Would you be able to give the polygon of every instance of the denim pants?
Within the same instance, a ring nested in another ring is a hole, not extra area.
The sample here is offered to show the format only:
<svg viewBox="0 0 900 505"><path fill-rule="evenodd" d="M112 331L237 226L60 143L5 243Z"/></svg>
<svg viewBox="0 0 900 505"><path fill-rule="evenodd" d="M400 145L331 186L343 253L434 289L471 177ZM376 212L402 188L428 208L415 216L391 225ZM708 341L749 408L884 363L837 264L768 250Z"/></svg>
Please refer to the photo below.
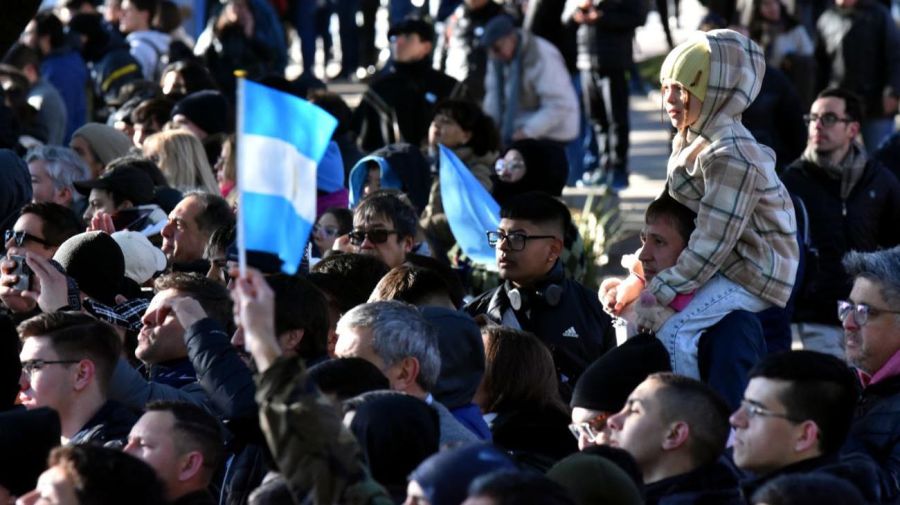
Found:
<svg viewBox="0 0 900 505"><path fill-rule="evenodd" d="M711 327L732 311L743 310L750 312L759 312L772 305L752 294L739 285L720 274L716 274L697 290L687 307L669 318L657 332L657 336L669 352L673 372L700 380L698 360L698 344L703 331Z"/></svg>

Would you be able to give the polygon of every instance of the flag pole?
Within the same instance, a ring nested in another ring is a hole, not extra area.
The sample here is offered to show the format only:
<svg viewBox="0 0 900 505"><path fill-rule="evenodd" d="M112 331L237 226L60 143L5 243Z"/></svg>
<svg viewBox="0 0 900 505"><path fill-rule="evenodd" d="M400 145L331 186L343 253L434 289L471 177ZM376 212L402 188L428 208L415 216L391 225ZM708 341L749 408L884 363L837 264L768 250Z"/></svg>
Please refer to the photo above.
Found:
<svg viewBox="0 0 900 505"><path fill-rule="evenodd" d="M245 225L243 217L243 180L245 172L249 167L245 166L241 161L243 158L238 150L241 145L242 130L245 118L244 101L244 84L246 73L244 70L236 70L234 73L237 83L237 100L235 142L235 150L237 154L237 188L238 193L237 206L237 244L239 264L239 273L241 278L245 278L247 271L247 260L245 236Z"/></svg>

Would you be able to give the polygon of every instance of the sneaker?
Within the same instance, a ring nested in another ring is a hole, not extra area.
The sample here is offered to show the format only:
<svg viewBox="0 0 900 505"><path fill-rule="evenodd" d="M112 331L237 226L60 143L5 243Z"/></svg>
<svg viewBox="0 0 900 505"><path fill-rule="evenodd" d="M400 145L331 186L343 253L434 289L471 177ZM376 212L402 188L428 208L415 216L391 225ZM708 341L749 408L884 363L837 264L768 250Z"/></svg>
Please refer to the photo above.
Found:
<svg viewBox="0 0 900 505"><path fill-rule="evenodd" d="M576 184L577 187L590 187L601 186L606 184L607 175L605 170L597 169L596 170L585 172L580 180Z"/></svg>

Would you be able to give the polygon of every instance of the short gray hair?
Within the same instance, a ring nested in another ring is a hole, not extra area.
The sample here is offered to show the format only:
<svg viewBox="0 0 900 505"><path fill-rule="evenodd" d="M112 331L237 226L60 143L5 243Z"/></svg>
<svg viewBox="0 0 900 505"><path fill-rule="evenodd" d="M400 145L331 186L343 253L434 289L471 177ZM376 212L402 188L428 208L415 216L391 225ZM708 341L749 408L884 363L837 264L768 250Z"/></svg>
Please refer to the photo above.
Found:
<svg viewBox="0 0 900 505"><path fill-rule="evenodd" d="M431 391L436 384L440 371L441 362L436 331L424 317L414 306L398 301L380 301L359 305L343 315L337 325L342 327L370 329L372 336L372 346L374 351L384 362L387 367L392 366L408 356L418 359L420 371L416 382L426 391Z"/></svg>
<svg viewBox="0 0 900 505"><path fill-rule="evenodd" d="M68 187L72 193L73 201L77 202L85 197L74 188L74 182L91 179L90 170L81 157L73 150L67 147L46 145L33 148L27 152L25 159L26 163L38 160L46 162L46 170L53 183L55 189L59 190Z"/></svg>
<svg viewBox="0 0 900 505"><path fill-rule="evenodd" d="M844 256L843 265L847 273L854 278L865 278L877 284L880 288L881 295L887 303L894 307L900 306L900 246L891 249L868 252L851 251Z"/></svg>

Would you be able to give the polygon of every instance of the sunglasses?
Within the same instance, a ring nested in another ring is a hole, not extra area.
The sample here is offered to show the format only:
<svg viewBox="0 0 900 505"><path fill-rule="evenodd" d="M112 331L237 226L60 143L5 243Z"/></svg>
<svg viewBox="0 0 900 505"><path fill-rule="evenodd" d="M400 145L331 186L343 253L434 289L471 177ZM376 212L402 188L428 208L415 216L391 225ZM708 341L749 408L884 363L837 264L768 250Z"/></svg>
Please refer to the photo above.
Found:
<svg viewBox="0 0 900 505"><path fill-rule="evenodd" d="M355 246L361 246L367 237L369 241L374 244L381 244L385 243L390 235L399 233L397 230L374 229L372 230L353 230L348 235L351 244Z"/></svg>
<svg viewBox="0 0 900 505"><path fill-rule="evenodd" d="M16 246L22 247L25 241L31 241L48 247L52 246L49 242L41 238L35 236L24 231L15 231L10 229L5 231L4 236L4 243L6 243L13 239Z"/></svg>

